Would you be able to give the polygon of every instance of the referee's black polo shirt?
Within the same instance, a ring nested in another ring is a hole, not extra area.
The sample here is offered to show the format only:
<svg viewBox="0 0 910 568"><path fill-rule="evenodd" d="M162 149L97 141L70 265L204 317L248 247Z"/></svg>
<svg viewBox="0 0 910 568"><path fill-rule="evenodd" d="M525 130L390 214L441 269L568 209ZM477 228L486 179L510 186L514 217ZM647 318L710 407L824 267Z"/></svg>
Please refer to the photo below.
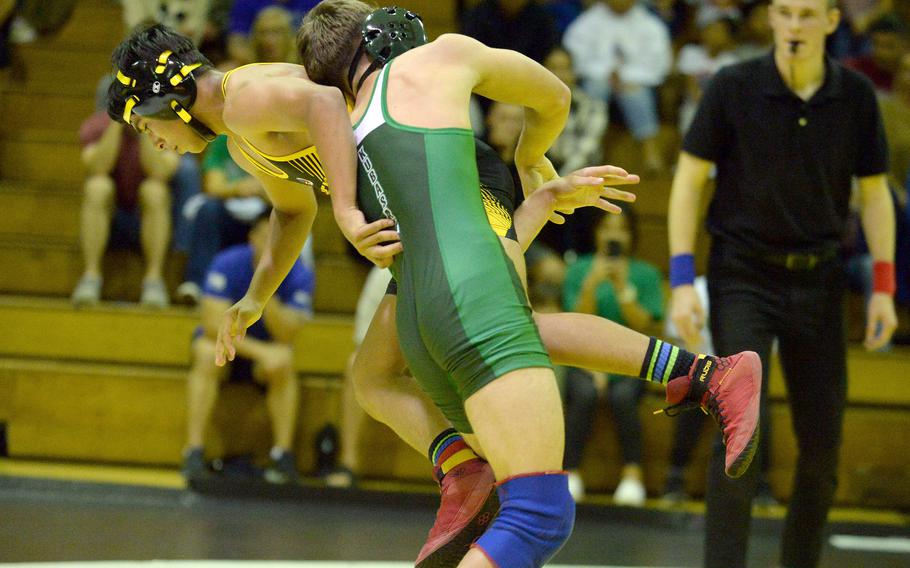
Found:
<svg viewBox="0 0 910 568"><path fill-rule="evenodd" d="M802 101L784 84L771 54L724 68L711 80L682 146L686 152L717 164L717 185L708 216L708 229L715 239L758 253L816 252L837 246L843 234L848 214L852 178L887 173L887 150L884 131L873 87L866 78L827 59L824 83L809 101Z"/></svg>

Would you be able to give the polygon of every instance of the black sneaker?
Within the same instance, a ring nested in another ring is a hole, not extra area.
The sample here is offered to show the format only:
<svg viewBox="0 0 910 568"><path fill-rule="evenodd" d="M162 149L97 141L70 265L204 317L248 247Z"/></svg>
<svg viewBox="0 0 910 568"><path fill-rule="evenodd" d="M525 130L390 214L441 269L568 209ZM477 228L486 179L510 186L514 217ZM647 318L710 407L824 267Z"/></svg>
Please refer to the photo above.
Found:
<svg viewBox="0 0 910 568"><path fill-rule="evenodd" d="M187 481L204 478L208 476L209 470L207 462L205 461L203 448L199 447L187 449L184 453L183 460L182 474Z"/></svg>
<svg viewBox="0 0 910 568"><path fill-rule="evenodd" d="M275 457L276 452L272 452L269 466L266 470L264 476L266 481L277 484L282 484L297 483L299 480L299 475L296 468L296 459L293 453L288 451L282 451L279 457Z"/></svg>

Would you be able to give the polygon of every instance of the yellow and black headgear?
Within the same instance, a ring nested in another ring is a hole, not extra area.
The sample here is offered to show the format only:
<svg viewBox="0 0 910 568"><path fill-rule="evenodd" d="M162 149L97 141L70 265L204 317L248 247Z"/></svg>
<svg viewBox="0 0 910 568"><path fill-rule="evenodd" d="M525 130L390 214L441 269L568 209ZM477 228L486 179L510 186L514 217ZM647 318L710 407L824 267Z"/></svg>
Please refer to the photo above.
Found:
<svg viewBox="0 0 910 568"><path fill-rule="evenodd" d="M184 64L169 50L164 50L154 61L140 60L135 62L126 70L117 69L116 82L111 88L117 92L117 99L123 101L122 116L113 117L129 124L134 113L139 116L166 120L179 119L189 125L200 136L209 142L215 138L215 133L188 112L194 103L197 95L196 82L192 72L203 63Z"/></svg>

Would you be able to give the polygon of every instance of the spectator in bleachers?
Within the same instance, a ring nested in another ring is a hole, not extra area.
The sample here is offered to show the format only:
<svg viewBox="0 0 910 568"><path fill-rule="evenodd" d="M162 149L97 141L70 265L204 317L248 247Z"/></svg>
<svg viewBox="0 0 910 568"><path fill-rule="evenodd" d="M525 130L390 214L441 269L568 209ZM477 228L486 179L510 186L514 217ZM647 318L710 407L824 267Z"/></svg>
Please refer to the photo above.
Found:
<svg viewBox="0 0 910 568"><path fill-rule="evenodd" d="M204 455L205 432L223 381L254 381L266 388L266 401L273 428L273 443L266 480L277 483L295 482L298 476L292 447L298 408L298 390L294 362L294 339L312 312L312 298L314 287L314 273L299 260L293 267L273 298L266 304L263 317L247 330L245 339L237 344L237 357L221 368L215 365L215 338L223 312L244 295L267 243L270 211L266 209L258 218L249 234L249 243L230 248L217 255L209 268L201 308L201 326L195 331L192 347L192 365L188 378L188 436L184 459L183 473L189 479L204 476L208 470Z"/></svg>
<svg viewBox="0 0 910 568"><path fill-rule="evenodd" d="M260 183L236 165L229 155L227 137L219 136L209 145L202 166L204 195L194 215L185 280L177 289L176 296L182 303L196 304L200 297L206 272L210 263L217 253L225 248L245 242L252 224L267 208L264 191Z"/></svg>
<svg viewBox="0 0 910 568"><path fill-rule="evenodd" d="M664 316L662 276L656 267L634 256L638 236L636 218L632 209L624 205L622 215L603 215L594 228L592 238L595 250L593 254L580 256L568 269L563 290L563 306L566 311L594 314L611 320L643 333L653 334L656 324L662 321ZM646 383L635 378L610 375L607 391L622 452L623 464L621 479L614 493L614 501L619 505L639 506L644 505L646 494L643 482L641 424L638 413L638 404L645 391ZM591 401L575 400L583 412L568 408L566 412L567 432L584 433L590 426L593 414ZM577 440L567 439L566 448L583 446L586 433ZM569 383L583 382L584 376L580 375L568 379ZM596 389L588 388L586 397L596 396ZM577 476L579 472L569 469L571 476ZM576 420L581 421L581 426L571 425ZM576 384L572 387L581 393L580 386Z"/></svg>
<svg viewBox="0 0 910 568"><path fill-rule="evenodd" d="M181 155L177 169L171 178L171 217L173 225L171 236L171 248L184 256L189 251L192 220L183 214L185 204L202 191L202 179L199 169L199 161L195 155L188 153ZM200 5L178 1L161 3L160 7L157 3L135 0L126 0L124 7L124 19L127 23L138 22L129 29L138 30L161 22L181 30L191 37L200 33L205 24L205 13L200 11ZM108 72L99 80L95 90L95 111L104 111L107 106L107 92L115 78Z"/></svg>
<svg viewBox="0 0 910 568"><path fill-rule="evenodd" d="M873 83L877 91L890 92L895 73L900 65L903 54L907 52L908 44L908 31L905 25L896 17L892 15L887 15L876 20L869 25L867 33L871 41L871 50L868 54L854 57L846 60L844 64L868 77Z"/></svg>
<svg viewBox="0 0 910 568"><path fill-rule="evenodd" d="M110 120L104 112L98 112L84 122L79 130L83 146L82 161L88 173L85 183L81 219L81 241L86 268L71 297L76 306L96 304L100 301L102 284L101 261L112 229L118 245L140 243L147 264L139 302L146 307L162 308L170 304L163 276L163 267L171 234L171 193L168 184L178 167L180 157L171 150L158 151L148 137L140 137L131 129Z"/></svg>
<svg viewBox="0 0 910 568"><path fill-rule="evenodd" d="M177 290L177 297L182 303L193 304L198 302L206 269L215 254L222 249L245 241L252 222L266 207L264 191L260 183L240 168L231 158L228 149L227 137L221 136L208 146L202 166L204 197L184 212L193 217L185 279ZM271 6L260 11L255 20L251 37L254 56L257 62L290 62L295 58L291 12L277 6Z"/></svg>
<svg viewBox="0 0 910 568"><path fill-rule="evenodd" d="M234 0L229 14L228 31L228 56L237 66L257 61L251 42L254 22L260 11L270 6L279 6L288 11L292 17L292 27L296 28L305 13L318 3L318 0Z"/></svg>
<svg viewBox="0 0 910 568"><path fill-rule="evenodd" d="M571 56L564 48L558 46L544 59L544 66L572 89L572 104L564 129L557 140L551 147L547 154L559 173L564 176L589 164L601 163L603 156L603 139L607 124L607 106L602 100L592 98L584 91L578 87Z"/></svg>
<svg viewBox="0 0 910 568"><path fill-rule="evenodd" d="M557 29L552 16L534 0L482 0L478 5L464 13L461 20L461 33L474 38L491 47L509 49L520 52L540 63L557 43Z"/></svg>
<svg viewBox="0 0 910 568"><path fill-rule="evenodd" d="M171 209L172 229L170 237L172 250L182 254L189 254L192 229L192 219L186 216L184 212L186 205L202 192L202 183L199 164L195 155L188 153L179 157L179 164L169 180ZM96 87L95 100L95 106L96 112L105 112L106 106L107 92L111 83L114 79L110 74L106 74L99 81ZM155 24L149 21L141 24L137 27ZM129 134L134 134L133 130L129 129Z"/></svg>
<svg viewBox="0 0 910 568"><path fill-rule="evenodd" d="M773 46L773 36L768 19L768 4L762 0L756 0L742 6L743 17L737 40L738 45L735 52L737 57L740 61L767 54Z"/></svg>
<svg viewBox="0 0 910 568"><path fill-rule="evenodd" d="M685 133L691 123L704 89L711 78L719 69L738 60L734 53L736 25L732 19L724 16L719 16L713 20L702 21L699 26L700 43L686 45L679 52L676 64L676 71L684 77L686 82L685 97L680 109L678 126L681 133Z"/></svg>
<svg viewBox="0 0 910 568"><path fill-rule="evenodd" d="M547 154L557 171L564 175L592 163L601 163L603 159L603 140L607 125L607 105L603 100L589 96L578 84L570 54L563 47L556 47L545 59L544 65L572 89L572 103L565 127L557 140L551 147ZM568 217L563 225L549 224L543 228L540 239L561 254L571 250L576 251L582 249L587 239L587 234L596 213L595 209L585 208Z"/></svg>
<svg viewBox="0 0 910 568"><path fill-rule="evenodd" d="M569 27L563 39L563 44L572 56L582 86L591 96L606 101L615 99L634 138L642 144L645 170L652 173L660 173L665 167L658 138L659 124L656 99L654 89L663 82L671 68L672 58L669 34L665 23L636 0L599 0L582 13Z"/></svg>
<svg viewBox="0 0 910 568"><path fill-rule="evenodd" d="M293 15L287 10L278 6L271 6L261 10L256 16L250 36L250 41L255 62L295 62L297 58L294 39Z"/></svg>

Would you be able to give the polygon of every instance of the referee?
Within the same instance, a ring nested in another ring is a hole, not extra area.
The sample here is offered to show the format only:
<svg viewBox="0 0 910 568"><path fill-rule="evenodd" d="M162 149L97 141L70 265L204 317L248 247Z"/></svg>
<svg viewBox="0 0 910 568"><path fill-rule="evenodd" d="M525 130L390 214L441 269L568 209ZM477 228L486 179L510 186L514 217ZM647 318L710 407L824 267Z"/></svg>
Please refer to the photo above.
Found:
<svg viewBox="0 0 910 568"><path fill-rule="evenodd" d="M844 275L837 248L846 227L852 182L856 179L862 202L862 222L874 260L874 292L868 305L865 346L872 350L887 344L896 325L894 306L894 214L886 183L888 168L885 138L873 88L866 79L825 57L825 37L836 29L840 16L835 0L772 0L769 17L774 37L773 53L720 70L707 90L684 142L673 184L669 208L673 321L686 341L696 341L704 312L692 285L695 273L693 255L700 196L716 165L716 188L707 217L707 227L713 238L708 272L711 330L719 356L749 349L760 354L765 372L762 401L765 406L771 343L778 338L799 453L792 495L783 534L780 564L785 568L805 568L818 566L826 518L834 496L846 390L846 346L843 322ZM738 568L746 565L751 506L759 466L735 481L723 475L723 443L716 441L708 479L705 560L706 568Z"/></svg>

